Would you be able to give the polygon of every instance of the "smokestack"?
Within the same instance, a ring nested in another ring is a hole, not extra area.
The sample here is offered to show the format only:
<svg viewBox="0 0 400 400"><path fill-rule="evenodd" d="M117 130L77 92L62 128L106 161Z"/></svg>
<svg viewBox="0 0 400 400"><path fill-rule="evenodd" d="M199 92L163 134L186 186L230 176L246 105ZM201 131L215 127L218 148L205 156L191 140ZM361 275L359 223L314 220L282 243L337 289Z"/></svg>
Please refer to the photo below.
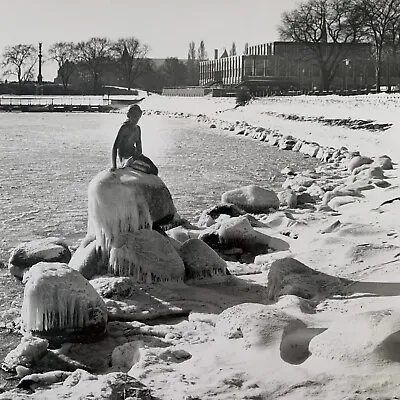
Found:
<svg viewBox="0 0 400 400"><path fill-rule="evenodd" d="M218 49L215 49L214 52L214 59L217 60L218 58Z"/></svg>

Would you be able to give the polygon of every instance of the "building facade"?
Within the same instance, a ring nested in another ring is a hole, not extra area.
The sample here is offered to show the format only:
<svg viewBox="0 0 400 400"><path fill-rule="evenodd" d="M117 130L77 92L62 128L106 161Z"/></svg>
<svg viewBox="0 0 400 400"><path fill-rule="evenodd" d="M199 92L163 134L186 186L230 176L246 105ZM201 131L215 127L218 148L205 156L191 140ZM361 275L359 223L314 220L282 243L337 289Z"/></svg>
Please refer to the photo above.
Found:
<svg viewBox="0 0 400 400"><path fill-rule="evenodd" d="M248 47L246 54L234 56L223 56L219 59L215 53L215 59L200 62L200 75L199 84L206 87L218 85L224 87L245 85L254 91L283 90L290 90L313 91L321 88L321 68L316 59L314 49L302 43L290 42L274 42ZM365 87L374 80L374 70L371 58L371 49L369 44L362 43L352 44L343 44L321 43L314 46L320 46L323 56L329 57L337 64L335 77L330 87L335 90L348 90L352 88L358 88ZM341 55L343 59L338 59Z"/></svg>

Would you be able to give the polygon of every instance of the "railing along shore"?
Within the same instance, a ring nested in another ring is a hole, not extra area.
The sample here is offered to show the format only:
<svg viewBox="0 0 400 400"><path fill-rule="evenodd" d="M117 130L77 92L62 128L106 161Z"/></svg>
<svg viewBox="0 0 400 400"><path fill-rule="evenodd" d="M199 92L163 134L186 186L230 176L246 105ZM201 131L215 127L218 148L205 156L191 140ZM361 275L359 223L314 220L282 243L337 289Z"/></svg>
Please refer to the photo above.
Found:
<svg viewBox="0 0 400 400"><path fill-rule="evenodd" d="M38 96L28 95L14 96L2 95L0 98L0 111L6 111L45 112L71 112L75 111L88 112L107 112L115 108L111 106L111 101L109 97L99 96Z"/></svg>

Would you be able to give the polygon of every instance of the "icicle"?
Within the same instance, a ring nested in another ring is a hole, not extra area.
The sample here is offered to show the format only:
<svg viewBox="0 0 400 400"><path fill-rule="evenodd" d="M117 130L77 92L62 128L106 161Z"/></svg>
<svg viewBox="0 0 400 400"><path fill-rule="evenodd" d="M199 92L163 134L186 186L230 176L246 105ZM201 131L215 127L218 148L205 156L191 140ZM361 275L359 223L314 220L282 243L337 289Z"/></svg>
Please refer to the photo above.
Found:
<svg viewBox="0 0 400 400"><path fill-rule="evenodd" d="M25 287L22 311L23 330L27 332L46 332L54 330L78 330L92 324L106 324L107 312L105 304L92 286L76 271L61 263L37 263L25 276ZM98 310L95 320L92 320L93 310Z"/></svg>

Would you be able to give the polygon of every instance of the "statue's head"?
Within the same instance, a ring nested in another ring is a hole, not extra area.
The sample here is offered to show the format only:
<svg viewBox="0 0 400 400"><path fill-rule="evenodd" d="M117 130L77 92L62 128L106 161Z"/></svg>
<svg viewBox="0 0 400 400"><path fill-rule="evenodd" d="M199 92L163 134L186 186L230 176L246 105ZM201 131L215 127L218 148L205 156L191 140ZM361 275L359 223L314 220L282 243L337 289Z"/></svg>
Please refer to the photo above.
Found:
<svg viewBox="0 0 400 400"><path fill-rule="evenodd" d="M142 111L139 105L135 104L133 105L131 105L128 110L127 115L129 119L134 119L138 120L142 115Z"/></svg>

